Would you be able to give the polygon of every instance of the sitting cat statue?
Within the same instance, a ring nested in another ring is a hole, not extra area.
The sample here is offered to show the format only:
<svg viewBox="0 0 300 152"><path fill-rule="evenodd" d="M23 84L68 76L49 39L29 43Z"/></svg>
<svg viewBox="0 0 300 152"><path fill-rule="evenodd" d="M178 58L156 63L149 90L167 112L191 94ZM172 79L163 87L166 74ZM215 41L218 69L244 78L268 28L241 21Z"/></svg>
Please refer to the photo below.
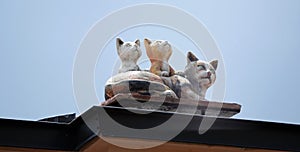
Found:
<svg viewBox="0 0 300 152"><path fill-rule="evenodd" d="M116 41L116 46L118 54L121 60L121 66L119 69L119 73L121 73L129 71L140 71L140 69L138 65L137 66L137 61L140 57L142 53L140 47L140 42L141 41L137 40L134 42L124 42L120 39L122 38L117 38Z"/></svg>
<svg viewBox="0 0 300 152"><path fill-rule="evenodd" d="M182 98L194 100L206 100L205 97L207 91L209 87L213 85L216 79L216 74L215 70L217 69L218 61L219 60L213 60L210 62L202 61L197 58L193 53L189 52L188 51L187 58L187 64L184 70L183 75L183 76L179 75L175 75L170 77L164 77L163 79L165 84L171 88L179 98Z"/></svg>
<svg viewBox="0 0 300 152"><path fill-rule="evenodd" d="M168 41L163 40L159 40L151 41L150 39L146 38L144 39L144 43L146 50L147 55L151 62L151 65L150 72L155 74L159 76L163 76L168 77L174 75L175 73L174 69L168 64L168 61L170 57L172 54L172 48Z"/></svg>

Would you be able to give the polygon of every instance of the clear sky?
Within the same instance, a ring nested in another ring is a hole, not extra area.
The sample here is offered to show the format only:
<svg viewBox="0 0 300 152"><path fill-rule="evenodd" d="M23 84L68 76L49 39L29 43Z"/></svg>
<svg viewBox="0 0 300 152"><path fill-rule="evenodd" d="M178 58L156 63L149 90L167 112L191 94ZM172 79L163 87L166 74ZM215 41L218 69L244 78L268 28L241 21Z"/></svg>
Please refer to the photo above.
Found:
<svg viewBox="0 0 300 152"><path fill-rule="evenodd" d="M161 3L175 6L188 12L204 24L217 43L223 56L226 70L226 88L225 101L240 103L243 107L241 113L234 118L262 120L267 121L286 122L300 124L300 114L299 110L300 102L299 90L300 82L300 67L299 63L300 47L300 1L294 0L233 0L219 1L215 0L203 1L198 0L192 1L172 0L156 1L138 0L110 1L46 0L42 1L34 0L0 0L0 16L1 20L0 29L0 67L1 71L0 80L0 118L7 118L33 120L61 114L77 112L72 86L72 72L75 55L81 41L92 26L108 14L121 8L135 4L150 3ZM132 41L136 38L142 39L146 37L157 39L167 39L179 50L184 53L188 50L196 49L190 44L176 32L166 28L155 26L144 26L126 30L118 35L126 41ZM99 59L95 74L96 78L95 83L100 102L103 98L103 87L108 76L106 71L111 72L117 61L117 56L113 39L104 49L104 53ZM181 69L185 64L184 57L182 62L170 61L176 69ZM146 57L144 52L141 63L145 68L149 65L143 62ZM201 54L196 55L203 59Z"/></svg>

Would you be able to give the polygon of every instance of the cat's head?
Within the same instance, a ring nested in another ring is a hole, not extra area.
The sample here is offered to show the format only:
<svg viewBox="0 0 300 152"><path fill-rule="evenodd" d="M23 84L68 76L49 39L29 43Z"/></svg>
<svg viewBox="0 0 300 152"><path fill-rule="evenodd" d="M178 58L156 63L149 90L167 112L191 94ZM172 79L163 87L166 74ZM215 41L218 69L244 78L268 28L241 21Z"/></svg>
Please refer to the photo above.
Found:
<svg viewBox="0 0 300 152"><path fill-rule="evenodd" d="M172 50L171 45L167 42L169 41L163 40L155 40L153 41L149 39L145 38L144 40L144 44L146 49L147 56L151 59L149 60L155 60L168 61L170 57L172 54Z"/></svg>
<svg viewBox="0 0 300 152"><path fill-rule="evenodd" d="M134 61L136 63L137 61L140 57L142 53L140 47L140 42L141 41L137 40L134 42L124 42L119 38L116 39L116 43L117 51L119 56L122 61Z"/></svg>
<svg viewBox="0 0 300 152"><path fill-rule="evenodd" d="M218 64L218 60L213 60L209 62L199 60L193 53L189 52L188 51L187 58L187 65L185 69L185 73L188 79L197 82L201 88L208 88L213 85L216 79L216 71Z"/></svg>

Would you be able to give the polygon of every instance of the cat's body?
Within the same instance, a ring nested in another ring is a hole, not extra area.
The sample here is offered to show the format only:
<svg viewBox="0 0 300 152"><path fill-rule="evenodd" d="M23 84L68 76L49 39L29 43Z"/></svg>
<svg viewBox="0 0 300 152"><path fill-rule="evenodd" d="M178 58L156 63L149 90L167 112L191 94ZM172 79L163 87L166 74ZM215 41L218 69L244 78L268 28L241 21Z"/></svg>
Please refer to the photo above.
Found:
<svg viewBox="0 0 300 152"><path fill-rule="evenodd" d="M217 69L218 61L214 60L210 62L201 61L190 52L187 55L187 64L183 72L184 76L176 75L169 77L163 77L164 83L172 89L179 98L182 98L196 100L205 100L205 97L207 89L211 86L212 86L216 79L216 75L215 70Z"/></svg>
<svg viewBox="0 0 300 152"><path fill-rule="evenodd" d="M169 65L168 61L170 57L172 54L172 49L170 44L166 41L162 40L158 40L152 41L146 38L144 39L144 43L146 50L147 56L148 56L151 62L151 65L150 72L155 74L159 76L164 76L166 77L174 75L175 73L174 69Z"/></svg>
<svg viewBox="0 0 300 152"><path fill-rule="evenodd" d="M121 93L122 94L137 93L143 95L149 95L153 97L160 97L162 98L167 97L174 98L178 98L174 92L174 91L164 84L162 78L152 73L144 71L127 71L129 72L120 73L112 77L106 82L105 89L105 99L108 99L116 95Z"/></svg>
<svg viewBox="0 0 300 152"><path fill-rule="evenodd" d="M119 69L119 73L123 73L129 71L140 71L140 69L138 65L137 66L137 61L140 57L142 53L140 47L140 42L141 41L137 40L134 42L124 42L119 38L117 38L116 41L116 45L118 54L121 60L121 66Z"/></svg>

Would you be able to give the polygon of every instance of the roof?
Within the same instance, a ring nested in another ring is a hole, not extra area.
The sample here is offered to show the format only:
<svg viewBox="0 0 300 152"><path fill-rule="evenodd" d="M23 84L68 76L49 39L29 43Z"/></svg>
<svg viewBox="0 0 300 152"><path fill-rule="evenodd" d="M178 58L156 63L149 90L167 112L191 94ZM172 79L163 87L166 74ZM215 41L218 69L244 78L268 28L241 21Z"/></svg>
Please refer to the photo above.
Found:
<svg viewBox="0 0 300 152"><path fill-rule="evenodd" d="M78 151L85 145L97 137L84 122L83 118L89 122L99 122L100 112L101 110L105 110L109 115L113 116L115 120L122 124L130 126L134 125L137 128L146 128L167 120L170 116L175 115L183 119L189 115L171 112L156 111L146 115L139 114L131 112L126 108L114 107L108 107L94 106L83 114L69 123L46 122L34 121L13 120L9 119L0 119L0 146L44 149ZM205 118L213 118L208 116L194 115L192 120L184 130L177 136L170 141L177 142L196 143L203 144L241 147L246 148L256 148L277 150L300 151L299 136L300 138L300 125L279 123L236 119L228 118L222 118L218 117L210 129L205 133L201 135L198 134L199 123ZM144 136L142 137L137 137L133 135L118 134L112 130L106 128L96 127L94 129L103 135L107 136L118 137L151 139L151 137ZM137 109L130 109L137 112L144 111ZM156 140L163 140L161 139L153 139Z"/></svg>
<svg viewBox="0 0 300 152"><path fill-rule="evenodd" d="M68 123L75 119L76 118L76 114L74 113L70 114L67 114L58 116L50 117L39 120L39 121L52 122L64 123Z"/></svg>

